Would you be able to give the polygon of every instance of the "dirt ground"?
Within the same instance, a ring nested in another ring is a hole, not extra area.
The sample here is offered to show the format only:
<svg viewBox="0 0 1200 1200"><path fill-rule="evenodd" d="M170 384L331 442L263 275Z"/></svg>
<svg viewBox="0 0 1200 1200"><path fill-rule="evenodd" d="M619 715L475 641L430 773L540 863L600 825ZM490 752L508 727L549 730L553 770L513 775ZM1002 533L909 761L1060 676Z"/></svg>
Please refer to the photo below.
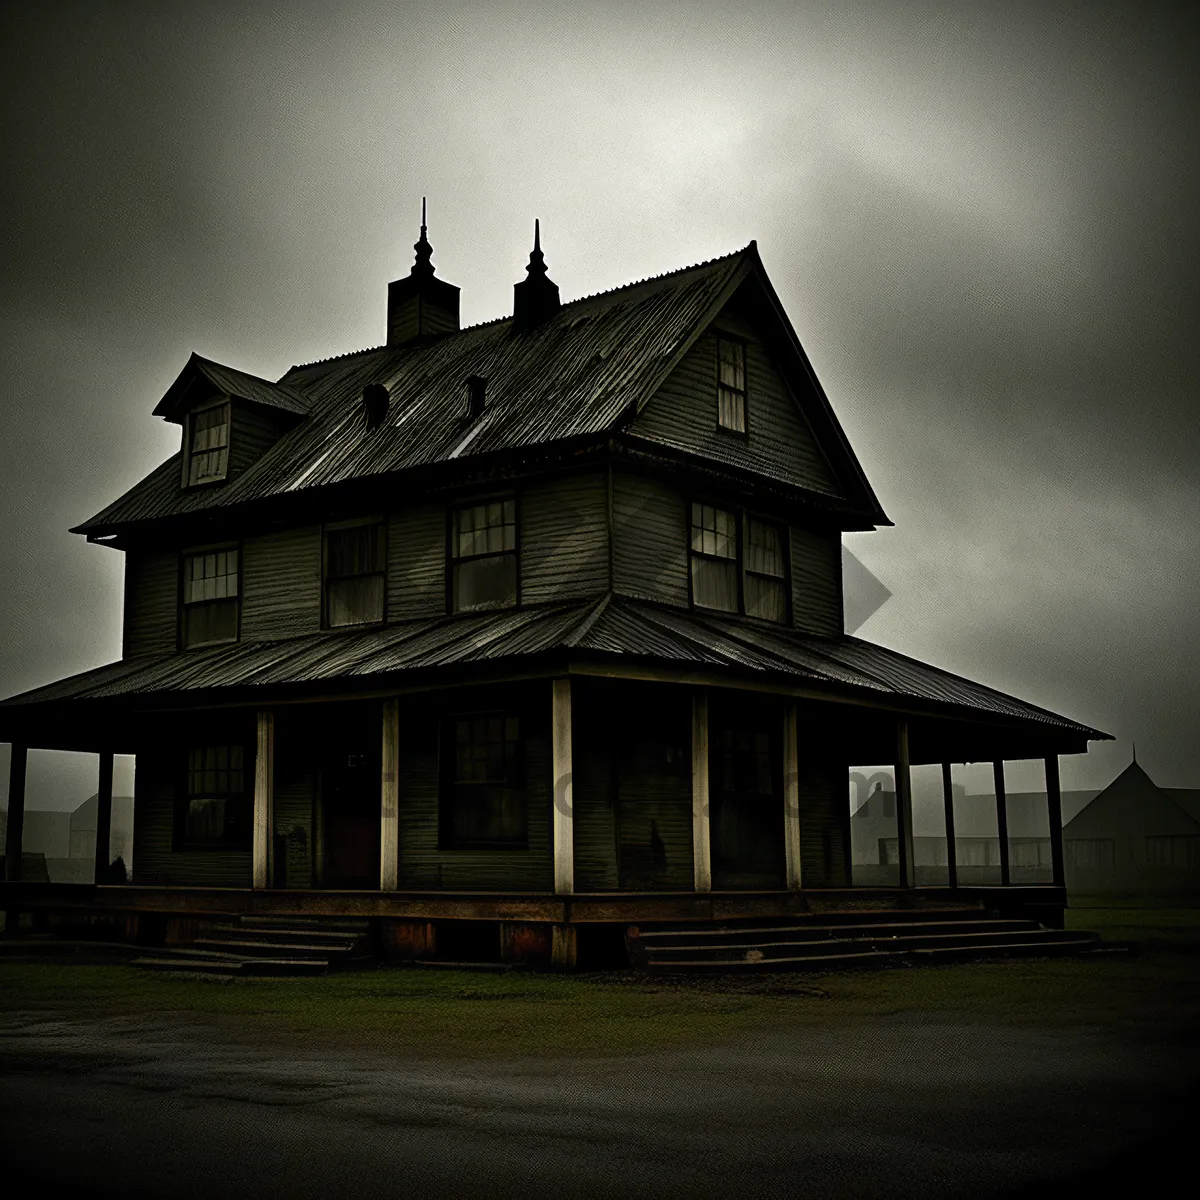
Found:
<svg viewBox="0 0 1200 1200"><path fill-rule="evenodd" d="M0 955L0 1149L16 1196L58 1187L73 1195L290 1198L387 1195L968 1197L1068 1195L1101 1184L1152 1187L1190 1156L1192 1114L1200 1109L1200 912L1095 911L1092 923L1142 934L1140 952L1084 958L788 977L747 984L650 982L633 977L467 976L462 973L383 970L312 981L210 981L139 975L126 966Z"/></svg>

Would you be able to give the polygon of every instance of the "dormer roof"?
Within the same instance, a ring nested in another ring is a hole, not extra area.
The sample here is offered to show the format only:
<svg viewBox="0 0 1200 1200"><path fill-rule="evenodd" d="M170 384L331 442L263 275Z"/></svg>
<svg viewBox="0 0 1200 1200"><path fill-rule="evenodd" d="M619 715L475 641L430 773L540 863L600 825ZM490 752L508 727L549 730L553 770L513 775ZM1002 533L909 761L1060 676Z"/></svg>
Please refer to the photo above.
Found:
<svg viewBox="0 0 1200 1200"><path fill-rule="evenodd" d="M274 383L210 360L193 352L185 366L154 409L152 414L177 423L198 388L208 388L247 402L300 415L307 414L311 406L311 400L299 391L283 383Z"/></svg>

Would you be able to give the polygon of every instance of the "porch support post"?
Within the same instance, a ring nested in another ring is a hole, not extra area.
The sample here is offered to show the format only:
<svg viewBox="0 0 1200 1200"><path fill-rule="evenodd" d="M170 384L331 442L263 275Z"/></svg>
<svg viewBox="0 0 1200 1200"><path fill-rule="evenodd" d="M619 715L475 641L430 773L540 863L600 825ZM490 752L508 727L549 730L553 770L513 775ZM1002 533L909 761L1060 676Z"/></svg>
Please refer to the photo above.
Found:
<svg viewBox="0 0 1200 1200"><path fill-rule="evenodd" d="M255 764L255 779L253 825L253 862L252 885L256 890L270 887L273 834L274 829L273 794L274 713L264 710L257 714L257 744Z"/></svg>
<svg viewBox="0 0 1200 1200"><path fill-rule="evenodd" d="M1003 760L997 760L993 762L996 800L1001 886L1009 886L1011 881L1010 854Z"/></svg>
<svg viewBox="0 0 1200 1200"><path fill-rule="evenodd" d="M14 742L11 746L8 799L8 811L6 832L5 879L8 883L20 883L22 875L21 870L23 838L23 827L28 745ZM6 902L6 935L12 937L17 937L20 911L17 889L8 887Z"/></svg>
<svg viewBox="0 0 1200 1200"><path fill-rule="evenodd" d="M1063 831L1059 766L1058 755L1052 755L1045 758L1045 775L1047 790L1048 811L1052 865L1052 883L1058 887L1065 886Z"/></svg>
<svg viewBox="0 0 1200 1200"><path fill-rule="evenodd" d="M556 894L572 894L574 889L572 741L571 679L563 677L552 680L553 829L554 888Z"/></svg>
<svg viewBox="0 0 1200 1200"><path fill-rule="evenodd" d="M796 703L786 704L784 715L783 780L784 788L784 836L786 871L786 886L793 891L802 888L801 833L799 794L798 714Z"/></svg>
<svg viewBox="0 0 1200 1200"><path fill-rule="evenodd" d="M96 832L96 838L94 850L94 882L98 884L107 882L110 862L110 850L114 754L109 751L102 751L99 756Z"/></svg>
<svg viewBox="0 0 1200 1200"><path fill-rule="evenodd" d="M399 876L399 699L393 698L384 701L382 709L381 802L381 834L380 887L382 891L398 890Z"/></svg>
<svg viewBox="0 0 1200 1200"><path fill-rule="evenodd" d="M948 878L948 887L957 888L958 884L954 805L951 763L942 763L942 779L943 785Z"/></svg>
<svg viewBox="0 0 1200 1200"><path fill-rule="evenodd" d="M692 800L694 872L694 891L707 893L712 891L709 786L709 731L707 690L697 687L693 692L692 719Z"/></svg>
<svg viewBox="0 0 1200 1200"><path fill-rule="evenodd" d="M900 855L900 886L910 888L915 886L915 870L908 723L906 718L900 718L897 723L896 773L898 839Z"/></svg>

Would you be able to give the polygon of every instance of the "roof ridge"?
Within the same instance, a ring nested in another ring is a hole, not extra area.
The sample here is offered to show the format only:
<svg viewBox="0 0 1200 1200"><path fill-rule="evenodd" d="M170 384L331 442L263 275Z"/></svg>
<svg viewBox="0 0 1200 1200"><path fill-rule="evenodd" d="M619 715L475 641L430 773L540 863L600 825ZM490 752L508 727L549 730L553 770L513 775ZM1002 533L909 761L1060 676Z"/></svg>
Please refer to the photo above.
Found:
<svg viewBox="0 0 1200 1200"><path fill-rule="evenodd" d="M689 272L711 267L735 258L752 249L757 251L756 239L752 239L748 244L736 250L670 271L645 277L578 297L563 303L558 311L561 312L576 305L652 283L663 281ZM280 378L281 382L294 372L389 348L385 345L358 349L304 363L295 364ZM445 336L449 337L499 324L512 319L511 313L467 326ZM419 348L417 344L407 348Z"/></svg>

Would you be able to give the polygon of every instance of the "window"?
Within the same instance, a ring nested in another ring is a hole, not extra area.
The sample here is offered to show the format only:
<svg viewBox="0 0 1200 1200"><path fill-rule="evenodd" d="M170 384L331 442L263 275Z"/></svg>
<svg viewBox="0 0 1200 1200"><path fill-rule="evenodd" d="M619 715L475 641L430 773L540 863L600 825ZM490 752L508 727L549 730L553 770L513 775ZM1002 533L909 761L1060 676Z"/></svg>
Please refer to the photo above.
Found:
<svg viewBox="0 0 1200 1200"><path fill-rule="evenodd" d="M187 485L191 486L225 479L227 470L230 435L230 407L227 402L191 413L187 419Z"/></svg>
<svg viewBox="0 0 1200 1200"><path fill-rule="evenodd" d="M1069 839L1064 842L1066 863L1075 867L1093 869L1113 866L1115 861L1115 841L1111 839Z"/></svg>
<svg viewBox="0 0 1200 1200"><path fill-rule="evenodd" d="M325 604L326 626L332 627L379 622L385 617L386 527L381 521L325 530Z"/></svg>
<svg viewBox="0 0 1200 1200"><path fill-rule="evenodd" d="M1200 864L1200 836L1190 835L1154 835L1146 837L1146 860L1148 864L1177 867L1191 867Z"/></svg>
<svg viewBox="0 0 1200 1200"><path fill-rule="evenodd" d="M237 743L195 745L188 750L182 812L177 841L186 847L248 847L251 841L252 831L251 797L247 789L246 755L244 747Z"/></svg>
<svg viewBox="0 0 1200 1200"><path fill-rule="evenodd" d="M451 609L456 612L504 607L516 604L518 587L515 499L507 498L459 507L454 510L451 537Z"/></svg>
<svg viewBox="0 0 1200 1200"><path fill-rule="evenodd" d="M747 615L780 623L788 621L787 562L782 528L736 512L697 502L691 505L690 554L692 600L693 606L733 613L743 612ZM744 572L738 570L744 548Z"/></svg>
<svg viewBox="0 0 1200 1200"><path fill-rule="evenodd" d="M186 647L237 640L239 616L238 548L232 547L184 554L183 562L182 644Z"/></svg>
<svg viewBox="0 0 1200 1200"><path fill-rule="evenodd" d="M721 428L745 434L746 425L745 346L742 342L719 336L717 342L718 372L718 423Z"/></svg>
<svg viewBox="0 0 1200 1200"><path fill-rule="evenodd" d="M447 720L443 733L443 779L439 843L446 849L524 848L527 844L526 809L520 759L519 719L511 713L493 712L458 716Z"/></svg>

